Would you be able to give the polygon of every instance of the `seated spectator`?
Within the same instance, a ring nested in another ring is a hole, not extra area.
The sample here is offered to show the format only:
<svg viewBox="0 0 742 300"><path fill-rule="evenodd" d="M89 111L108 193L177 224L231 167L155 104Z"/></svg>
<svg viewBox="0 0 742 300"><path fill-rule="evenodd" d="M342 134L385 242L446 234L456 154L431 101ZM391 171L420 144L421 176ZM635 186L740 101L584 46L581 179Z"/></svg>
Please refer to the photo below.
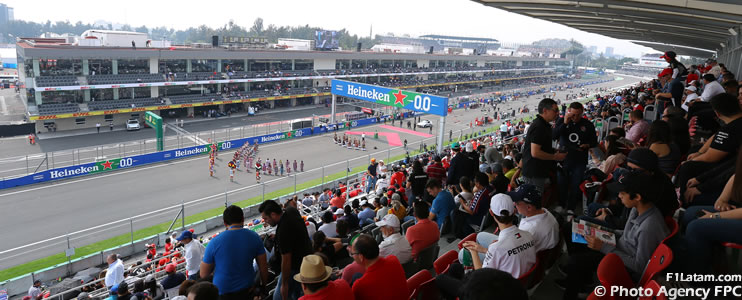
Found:
<svg viewBox="0 0 742 300"><path fill-rule="evenodd" d="M649 129L649 124L643 117L643 112L639 111L631 111L629 114L630 126L629 130L626 134L626 139L630 140L633 144L639 144L640 140L641 140L647 136Z"/></svg>
<svg viewBox="0 0 742 300"><path fill-rule="evenodd" d="M436 223L428 219L429 211L429 205L423 201L417 201L414 205L414 213L416 221L416 224L408 228L405 234L405 236L411 247L413 258L417 258L417 256L421 251L438 242L439 238L440 238L439 229Z"/></svg>
<svg viewBox="0 0 742 300"><path fill-rule="evenodd" d="M394 214L389 214L380 221L375 223L377 227L379 227L384 239L379 245L379 256L386 257L392 255L396 256L401 264L405 264L412 260L412 250L410 244L400 233L400 221Z"/></svg>
<svg viewBox="0 0 742 300"><path fill-rule="evenodd" d="M688 120L685 119L685 110L672 106L665 109L662 120L666 121L669 125L671 129L671 139L679 148L681 155L685 155L689 152L691 142L688 124Z"/></svg>
<svg viewBox="0 0 742 300"><path fill-rule="evenodd" d="M719 94L726 92L721 85L717 80L716 76L707 73L702 76L704 83L703 87L703 91L699 99L691 104L701 101L706 102L710 102L712 98Z"/></svg>
<svg viewBox="0 0 742 300"><path fill-rule="evenodd" d="M475 300L506 299L513 300L528 300L528 294L526 290L520 282L510 274L496 269L486 268L475 270L465 275L460 264L453 264L449 270L448 276L438 276L435 283L439 286L453 286L458 287L458 292L454 295L444 295L446 299ZM461 280L454 279L464 277Z"/></svg>
<svg viewBox="0 0 742 300"><path fill-rule="evenodd" d="M342 191L340 190L336 190L335 193L335 197L333 197L330 201L330 206L335 209L339 208L343 208L345 204L345 199L342 195Z"/></svg>
<svg viewBox="0 0 742 300"><path fill-rule="evenodd" d="M191 287L188 291L187 300L203 300L224 299L220 297L220 291L217 286L209 282L199 282Z"/></svg>
<svg viewBox="0 0 742 300"><path fill-rule="evenodd" d="M402 171L402 169L398 166L394 166L393 169L393 173L390 180L390 186L403 186L405 182L405 175Z"/></svg>
<svg viewBox="0 0 742 300"><path fill-rule="evenodd" d="M341 279L331 281L330 278L332 274L332 268L325 265L322 258L317 255L309 255L304 257L300 268L300 272L294 276L294 279L301 284L304 294L299 300L326 299L345 299L354 300L354 295L348 283Z"/></svg>
<svg viewBox="0 0 742 300"><path fill-rule="evenodd" d="M433 162L428 166L426 172L429 179L436 179L442 182L444 182L446 178L446 170L443 165L441 157L438 155L433 156Z"/></svg>
<svg viewBox="0 0 742 300"><path fill-rule="evenodd" d="M681 193L685 193L684 188L690 178L693 178L729 159L734 159L734 153L737 152L742 141L742 110L737 99L730 94L722 93L711 99L711 104L719 119L726 124L697 152L688 155L688 160L682 164L678 172L677 181L681 188Z"/></svg>
<svg viewBox="0 0 742 300"><path fill-rule="evenodd" d="M27 296L31 299L34 300L38 300L43 298L43 294L41 288L41 281L39 280L35 280L32 286L29 288Z"/></svg>
<svg viewBox="0 0 742 300"><path fill-rule="evenodd" d="M483 218L487 212L487 199L490 199L494 192L492 188L490 187L487 175L477 172L475 176L475 188L476 192L470 201L460 203L457 208L453 210L452 221L455 237L447 240L450 244L456 238L462 239L475 231L470 225L480 225ZM497 176L505 177L501 174Z"/></svg>
<svg viewBox="0 0 742 300"><path fill-rule="evenodd" d="M385 173L380 173L376 182L376 186L375 191L377 194L381 193L387 188L391 185L389 184L390 180Z"/></svg>
<svg viewBox="0 0 742 300"><path fill-rule="evenodd" d="M554 248L558 245L560 239L559 232L559 226L555 217L547 210L542 207L542 195L531 185L525 184L518 187L515 191L508 193L514 202L519 214L523 216L518 225L518 229L528 232L532 235L535 243L535 250L537 252Z"/></svg>
<svg viewBox="0 0 742 300"><path fill-rule="evenodd" d="M385 195L380 198L376 198L379 199L375 202L376 210L376 216L374 220L375 221L380 221L389 211L388 203L388 199Z"/></svg>
<svg viewBox="0 0 742 300"><path fill-rule="evenodd" d="M445 221L455 207L455 203L452 195L446 190L442 189L441 182L435 179L429 179L426 185L426 189L429 194L434 197L431 209L430 210L429 219L437 222L439 228L442 228Z"/></svg>
<svg viewBox="0 0 742 300"><path fill-rule="evenodd" d="M345 206L343 209L344 213L342 217L337 220L344 220L348 223L350 231L351 230L358 229L359 227L359 220L352 207L350 206Z"/></svg>
<svg viewBox="0 0 742 300"><path fill-rule="evenodd" d="M156 281L154 276L151 274L145 277L144 282L146 290L148 296L155 300L163 299L165 296L165 292L163 287Z"/></svg>
<svg viewBox="0 0 742 300"><path fill-rule="evenodd" d="M319 252L325 254L333 266L337 256L337 253L341 251L343 247L342 242L340 238L329 238L325 236L324 232L319 231L313 234L312 240L312 244L314 252Z"/></svg>
<svg viewBox="0 0 742 300"><path fill-rule="evenodd" d="M374 222L374 217L376 216L376 212L373 209L373 205L365 201L360 205L363 209L362 211L358 213L359 225L360 229L361 228Z"/></svg>
<svg viewBox="0 0 742 300"><path fill-rule="evenodd" d="M713 260L714 254L713 248L723 242L742 244L742 239L738 233L742 225L742 151L740 151L736 160L735 173L725 184L723 191L716 201L713 206L692 206L687 209L683 218L683 224L687 224L685 239L688 247L688 251L694 258L688 262L692 271L705 274L712 273Z"/></svg>
<svg viewBox="0 0 742 300"><path fill-rule="evenodd" d="M130 293L128 283L125 281L120 282L118 285L116 293L117 295L117 300L138 300L137 297Z"/></svg>
<svg viewBox="0 0 742 300"><path fill-rule="evenodd" d="M314 200L310 195L309 193L305 193L304 196L304 198L302 200L302 205L306 207L310 207L314 205Z"/></svg>
<svg viewBox="0 0 742 300"><path fill-rule="evenodd" d="M389 209L387 214L391 214L396 216L399 219L404 220L407 215L406 209L404 205L398 200L394 200L395 198L397 199L402 198L399 195L395 193L392 197L393 201L392 200L391 208Z"/></svg>
<svg viewBox="0 0 742 300"><path fill-rule="evenodd" d="M336 227L336 223L334 220L333 213L329 211L325 211L321 217L322 223L318 230L324 233L326 237L328 237L332 238L337 237Z"/></svg>
<svg viewBox="0 0 742 300"><path fill-rule="evenodd" d="M529 270L537 261L534 239L530 233L520 230L514 223L516 219L515 212L515 205L508 194L498 194L492 197L489 210L500 230L497 240L484 245L473 241L464 242L464 247L459 254L459 260L464 267L472 267L476 270L487 268L501 270L518 279ZM436 284L447 299L453 299L459 290L463 277L463 271L459 265L453 265L448 273L436 277Z"/></svg>
<svg viewBox="0 0 742 300"><path fill-rule="evenodd" d="M178 291L178 295L187 297L188 293L188 291L191 287L197 283L195 280L187 280L182 283L181 284Z"/></svg>
<svg viewBox="0 0 742 300"><path fill-rule="evenodd" d="M671 130L669 124L662 120L656 120L651 124L647 141L648 148L654 152L658 156L659 168L660 170L669 176L672 176L680 162L681 154L678 146L672 141Z"/></svg>
<svg viewBox="0 0 742 300"><path fill-rule="evenodd" d="M619 137L615 135L610 135L605 138L606 153L605 153L606 159L602 161L598 161L597 156L593 156L594 162L598 167L604 174L609 174L613 172L616 167L624 164L626 160L626 156L624 155L622 150L621 145L618 141Z"/></svg>
<svg viewBox="0 0 742 300"><path fill-rule="evenodd" d="M507 178L508 182L510 181L517 170L514 164L513 160L503 160L502 163L502 169L505 177Z"/></svg>
<svg viewBox="0 0 742 300"><path fill-rule="evenodd" d="M619 256L635 283L639 279L651 255L664 238L670 233L665 224L662 213L654 204L661 195L655 185L656 177L641 171L632 171L621 177L618 182L621 191L619 197L626 208L630 210L629 218L625 225L623 233L616 237L617 245L604 244L601 240L589 236L585 238L587 242L587 247L575 247L570 251L566 271L566 279L557 280L557 284L566 289L562 299L575 299L578 293L585 284L589 283L597 269L598 265L605 254L612 253Z"/></svg>
<svg viewBox="0 0 742 300"><path fill-rule="evenodd" d="M330 203L331 195L331 191L329 188L325 188L322 194L319 196L318 201L320 204L322 210L326 210L329 207Z"/></svg>
<svg viewBox="0 0 742 300"><path fill-rule="evenodd" d="M185 274L176 271L176 264L170 263L164 268L167 274L165 278L161 282L162 287L166 290L168 290L179 286L182 282L186 280Z"/></svg>
<svg viewBox="0 0 742 300"><path fill-rule="evenodd" d="M403 268L396 256L380 257L379 247L371 236L364 234L357 238L353 241L351 254L355 262L362 266L365 266L366 272L352 284L352 289L356 300L405 300L409 298L409 292L407 288L405 273Z"/></svg>

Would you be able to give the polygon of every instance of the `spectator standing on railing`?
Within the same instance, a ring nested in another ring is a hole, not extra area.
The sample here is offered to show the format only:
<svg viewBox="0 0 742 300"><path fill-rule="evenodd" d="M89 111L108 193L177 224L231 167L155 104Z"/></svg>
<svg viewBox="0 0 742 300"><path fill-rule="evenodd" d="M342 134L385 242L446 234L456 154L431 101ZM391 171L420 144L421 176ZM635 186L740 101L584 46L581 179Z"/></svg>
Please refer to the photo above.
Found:
<svg viewBox="0 0 742 300"><path fill-rule="evenodd" d="M200 277L199 273L200 263L203 257L204 252L205 248L199 241L193 239L193 233L187 230L182 232L176 240L185 246L185 257L186 263L187 279L198 280Z"/></svg>
<svg viewBox="0 0 742 300"><path fill-rule="evenodd" d="M218 287L220 299L246 299L253 289L254 278L256 273L253 268L253 260L257 260L262 286L267 283L268 275L268 269L266 253L261 239L254 231L244 228L244 213L240 207L232 205L224 209L223 220L226 230L221 233L211 240L206 248L200 268L200 278L209 277L213 272L213 283ZM306 231L302 226L302 230L306 235Z"/></svg>

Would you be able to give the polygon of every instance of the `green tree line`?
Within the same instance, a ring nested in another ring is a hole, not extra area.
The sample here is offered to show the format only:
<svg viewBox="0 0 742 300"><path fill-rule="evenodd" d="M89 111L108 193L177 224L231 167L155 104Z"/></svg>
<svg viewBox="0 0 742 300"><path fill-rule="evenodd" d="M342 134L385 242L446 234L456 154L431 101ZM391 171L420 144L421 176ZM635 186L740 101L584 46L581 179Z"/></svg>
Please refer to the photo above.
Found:
<svg viewBox="0 0 742 300"><path fill-rule="evenodd" d="M278 38L289 38L314 40L315 30L322 30L322 28L308 25L300 26L280 26L273 24L265 25L262 18L257 18L250 28L237 25L232 19L225 26L214 28L204 25L183 30L177 30L163 26L150 28L146 26L134 27L127 24L117 30L148 33L152 40L170 40L176 44L195 43L211 43L211 36L265 37L272 43L277 42ZM11 41L18 37L37 37L45 33L81 35L84 31L91 29L98 29L113 30L112 25L100 26L78 22L73 24L68 21L63 21L40 23L31 21L15 20L0 26L1 40ZM371 38L352 35L345 29L338 30L339 46L345 49L355 49L358 42L362 43L362 48L367 49L380 42L378 36Z"/></svg>

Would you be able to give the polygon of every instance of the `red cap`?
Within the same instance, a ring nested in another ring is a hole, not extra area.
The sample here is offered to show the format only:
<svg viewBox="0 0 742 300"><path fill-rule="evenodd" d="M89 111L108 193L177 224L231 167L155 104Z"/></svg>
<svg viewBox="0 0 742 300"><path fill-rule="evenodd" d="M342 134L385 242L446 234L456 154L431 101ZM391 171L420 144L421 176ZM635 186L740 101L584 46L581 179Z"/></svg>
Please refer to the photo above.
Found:
<svg viewBox="0 0 742 300"><path fill-rule="evenodd" d="M187 231L190 231L192 233L196 232L194 231L196 230L192 228Z"/></svg>
<svg viewBox="0 0 742 300"><path fill-rule="evenodd" d="M175 272L176 268L176 267L173 263L169 264L165 267L165 271L168 273L172 273Z"/></svg>
<svg viewBox="0 0 742 300"><path fill-rule="evenodd" d="M165 265L168 261L168 259L164 258L163 258L159 260L158 265L161 266Z"/></svg>
<svg viewBox="0 0 742 300"><path fill-rule="evenodd" d="M660 77L668 76L666 75L672 75L673 72L672 69L668 68L664 68L658 75L658 79Z"/></svg>

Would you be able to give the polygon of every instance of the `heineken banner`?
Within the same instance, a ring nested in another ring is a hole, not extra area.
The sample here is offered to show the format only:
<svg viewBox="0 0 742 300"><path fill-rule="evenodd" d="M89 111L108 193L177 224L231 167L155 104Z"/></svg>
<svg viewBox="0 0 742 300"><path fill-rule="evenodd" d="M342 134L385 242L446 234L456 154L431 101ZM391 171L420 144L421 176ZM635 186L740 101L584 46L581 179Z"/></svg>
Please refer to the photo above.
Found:
<svg viewBox="0 0 742 300"><path fill-rule="evenodd" d="M332 80L331 94L371 102L387 106L391 106L426 113L442 116L447 116L448 98L409 91L383 87L364 84L339 80Z"/></svg>

